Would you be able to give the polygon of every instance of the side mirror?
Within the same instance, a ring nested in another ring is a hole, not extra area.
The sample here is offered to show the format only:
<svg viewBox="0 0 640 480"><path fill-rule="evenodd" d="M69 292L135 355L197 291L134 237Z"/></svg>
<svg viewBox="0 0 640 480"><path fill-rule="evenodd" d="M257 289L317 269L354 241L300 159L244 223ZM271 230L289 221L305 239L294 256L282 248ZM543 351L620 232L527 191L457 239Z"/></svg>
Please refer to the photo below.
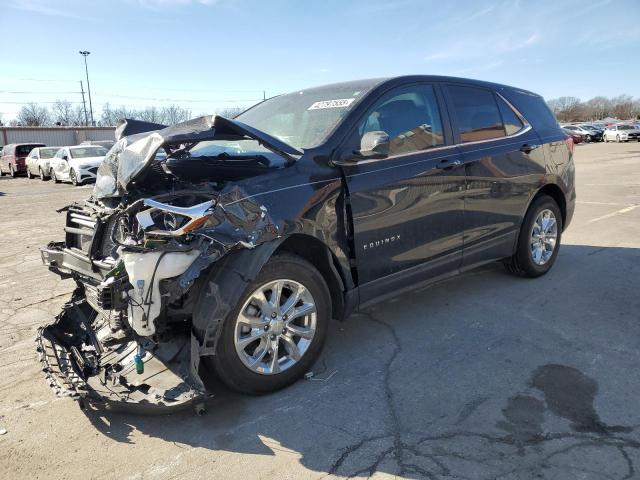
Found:
<svg viewBox="0 0 640 480"><path fill-rule="evenodd" d="M383 131L371 131L365 133L361 140L360 150L355 153L360 157L370 159L385 158L389 155L390 143L389 135Z"/></svg>
<svg viewBox="0 0 640 480"><path fill-rule="evenodd" d="M63 155L62 158L62 159L66 161L67 159L68 161L68 157L67 155Z"/></svg>

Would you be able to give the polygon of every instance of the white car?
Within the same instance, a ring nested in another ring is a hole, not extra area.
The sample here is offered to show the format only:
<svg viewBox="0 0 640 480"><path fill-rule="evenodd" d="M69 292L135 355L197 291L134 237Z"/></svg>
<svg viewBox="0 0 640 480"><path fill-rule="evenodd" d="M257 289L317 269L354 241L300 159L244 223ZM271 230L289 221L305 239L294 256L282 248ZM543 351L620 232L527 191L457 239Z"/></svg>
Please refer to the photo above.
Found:
<svg viewBox="0 0 640 480"><path fill-rule="evenodd" d="M95 181L98 167L109 150L101 146L87 145L85 146L73 146L60 148L53 158L50 161L50 176L57 184L61 181L69 181L74 185L80 185L89 180Z"/></svg>
<svg viewBox="0 0 640 480"><path fill-rule="evenodd" d="M31 150L26 160L26 173L29 180L35 176L39 176L42 181L46 180L49 176L50 165L49 164L51 158L56 154L60 147L36 147Z"/></svg>
<svg viewBox="0 0 640 480"><path fill-rule="evenodd" d="M603 141L606 142L608 141L625 142L632 140L640 141L640 130L633 125L624 125L613 125L606 128L603 134Z"/></svg>

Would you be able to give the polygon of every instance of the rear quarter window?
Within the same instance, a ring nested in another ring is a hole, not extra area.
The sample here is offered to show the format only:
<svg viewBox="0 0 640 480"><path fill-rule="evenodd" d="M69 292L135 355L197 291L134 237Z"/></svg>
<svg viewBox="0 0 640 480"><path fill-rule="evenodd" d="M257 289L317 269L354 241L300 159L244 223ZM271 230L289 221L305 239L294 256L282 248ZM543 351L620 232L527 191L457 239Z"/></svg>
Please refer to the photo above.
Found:
<svg viewBox="0 0 640 480"><path fill-rule="evenodd" d="M515 89L509 89L505 88L501 93L510 102L511 102L531 125L538 134L542 137L549 135L562 135L563 133L555 116L548 107L543 97L527 92L520 91Z"/></svg>

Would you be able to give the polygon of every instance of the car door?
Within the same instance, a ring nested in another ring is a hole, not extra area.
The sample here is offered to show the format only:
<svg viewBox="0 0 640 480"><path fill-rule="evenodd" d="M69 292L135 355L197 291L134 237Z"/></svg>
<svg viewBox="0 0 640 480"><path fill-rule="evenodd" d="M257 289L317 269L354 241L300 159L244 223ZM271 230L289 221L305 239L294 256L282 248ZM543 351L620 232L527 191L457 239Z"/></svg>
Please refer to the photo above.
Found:
<svg viewBox="0 0 640 480"><path fill-rule="evenodd" d="M462 258L465 174L459 153L451 143L451 133L442 97L436 84L420 83L394 88L380 96L360 119L340 152L340 163L345 179L352 221L353 247L362 304L408 285L456 270ZM355 154L367 132L385 133L389 138L387 155L382 158L362 158Z"/></svg>
<svg viewBox="0 0 640 480"><path fill-rule="evenodd" d="M526 120L503 96L490 89L474 85L456 84L446 84L446 96L452 118L453 133L460 150L465 167L466 177L464 249L462 267L466 269L486 262L511 256L525 209L531 195L546 171L544 154L539 137Z"/></svg>

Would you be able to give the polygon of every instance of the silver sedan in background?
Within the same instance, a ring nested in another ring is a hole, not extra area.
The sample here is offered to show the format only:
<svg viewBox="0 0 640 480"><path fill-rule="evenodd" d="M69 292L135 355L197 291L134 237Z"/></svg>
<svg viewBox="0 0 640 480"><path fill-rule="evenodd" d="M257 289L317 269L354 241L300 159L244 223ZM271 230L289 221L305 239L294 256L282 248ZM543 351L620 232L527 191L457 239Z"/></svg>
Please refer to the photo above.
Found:
<svg viewBox="0 0 640 480"><path fill-rule="evenodd" d="M56 154L60 147L38 147L32 149L26 159L26 174L29 179L39 176L42 181L49 179L49 161Z"/></svg>

